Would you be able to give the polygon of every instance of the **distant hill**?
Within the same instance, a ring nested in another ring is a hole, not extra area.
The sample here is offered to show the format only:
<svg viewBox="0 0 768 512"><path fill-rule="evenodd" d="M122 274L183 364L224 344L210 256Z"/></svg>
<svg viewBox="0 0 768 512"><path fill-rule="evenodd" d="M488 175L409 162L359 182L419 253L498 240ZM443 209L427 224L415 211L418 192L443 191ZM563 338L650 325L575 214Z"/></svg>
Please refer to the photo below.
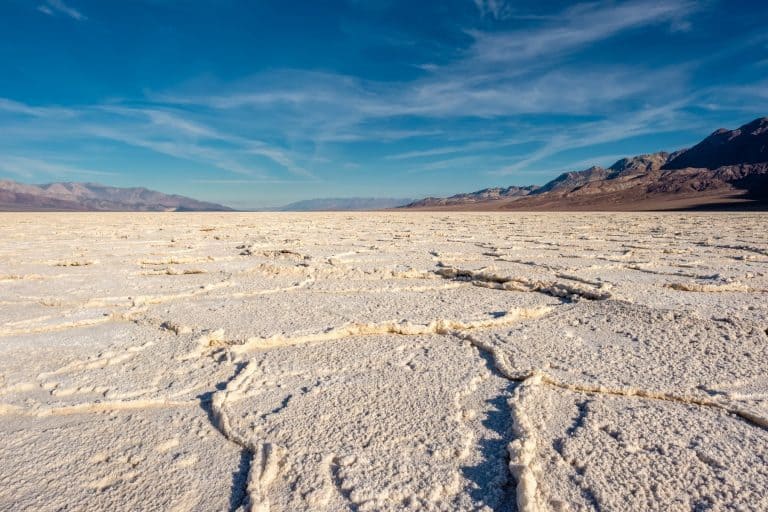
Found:
<svg viewBox="0 0 768 512"><path fill-rule="evenodd" d="M170 195L140 187L136 188L127 188L111 187L93 183L62 182L39 185L24 184L8 180L0 180L0 211L232 211L228 207L213 203L205 202L178 195Z"/></svg>
<svg viewBox="0 0 768 512"><path fill-rule="evenodd" d="M295 202L275 209L277 211L294 211L298 212L319 211L363 211L378 210L398 207L411 203L413 199L383 198L324 198L320 199L314 199Z"/></svg>
<svg viewBox="0 0 768 512"><path fill-rule="evenodd" d="M427 198L404 206L413 209L458 210L653 210L721 207L751 207L768 208L768 118L759 118L735 130L719 129L693 147L672 153L661 152L621 159L608 168L594 167L581 171L566 172L542 186L512 187L505 189L489 189L443 198Z"/></svg>

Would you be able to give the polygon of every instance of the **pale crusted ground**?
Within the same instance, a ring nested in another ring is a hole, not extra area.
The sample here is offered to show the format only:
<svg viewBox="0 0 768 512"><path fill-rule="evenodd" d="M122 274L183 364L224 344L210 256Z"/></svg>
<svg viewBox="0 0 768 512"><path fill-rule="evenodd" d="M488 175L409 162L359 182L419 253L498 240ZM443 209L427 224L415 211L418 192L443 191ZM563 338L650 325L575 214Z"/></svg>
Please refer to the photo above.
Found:
<svg viewBox="0 0 768 512"><path fill-rule="evenodd" d="M768 216L756 214L378 214L0 214L0 510L35 510L768 510Z"/></svg>

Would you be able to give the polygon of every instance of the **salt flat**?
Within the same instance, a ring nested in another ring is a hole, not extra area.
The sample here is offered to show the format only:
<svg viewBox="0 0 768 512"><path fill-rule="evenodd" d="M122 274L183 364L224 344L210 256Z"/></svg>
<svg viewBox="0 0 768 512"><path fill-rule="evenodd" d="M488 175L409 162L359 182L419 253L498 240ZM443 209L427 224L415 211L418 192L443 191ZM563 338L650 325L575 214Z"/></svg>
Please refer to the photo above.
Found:
<svg viewBox="0 0 768 512"><path fill-rule="evenodd" d="M768 510L768 216L757 214L464 214L430 213L295 214L33 214L0 214L0 509L5 510L683 510Z"/></svg>

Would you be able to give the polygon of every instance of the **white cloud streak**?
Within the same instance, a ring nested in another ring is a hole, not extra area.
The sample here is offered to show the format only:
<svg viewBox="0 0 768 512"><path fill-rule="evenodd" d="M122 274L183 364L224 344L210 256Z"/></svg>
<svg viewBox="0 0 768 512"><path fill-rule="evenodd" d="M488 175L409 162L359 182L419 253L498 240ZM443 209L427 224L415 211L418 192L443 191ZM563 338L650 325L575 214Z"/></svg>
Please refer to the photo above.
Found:
<svg viewBox="0 0 768 512"><path fill-rule="evenodd" d="M685 127L686 123L691 124L690 118L680 112L681 107L689 103L689 98L676 102L635 112L631 117L618 120L608 120L584 123L577 127L564 132L559 133L552 137L538 149L515 163L496 170L489 173L495 175L506 175L515 174L530 168L548 157L559 154L563 151L587 147L618 141L651 133L661 133L681 130Z"/></svg>
<svg viewBox="0 0 768 512"><path fill-rule="evenodd" d="M509 18L512 14L512 10L505 0L474 0L474 3L482 17L488 16L498 20Z"/></svg>
<svg viewBox="0 0 768 512"><path fill-rule="evenodd" d="M85 168L22 156L4 154L0 160L0 171L12 174L27 179L32 179L41 175L53 177L65 178L83 176L114 176L117 174L110 172L93 170Z"/></svg>
<svg viewBox="0 0 768 512"><path fill-rule="evenodd" d="M557 15L553 21L539 28L509 32L489 33L471 32L475 40L472 50L472 60L488 64L524 62L531 63L538 59L545 59L570 53L600 41L608 39L624 31L651 25L682 22L686 16L696 9L696 4L689 1L677 1L661 2L650 0L638 0L622 3L595 3L577 4Z"/></svg>
<svg viewBox="0 0 768 512"><path fill-rule="evenodd" d="M300 184L319 183L321 180L293 180L271 179L194 179L190 181L194 183L205 184L234 185L239 184L294 184L298 185Z"/></svg>
<svg viewBox="0 0 768 512"><path fill-rule="evenodd" d="M87 20L87 17L83 15L80 11L64 3L63 0L48 0L43 4L39 5L37 8L38 11L49 16L54 16L57 14L61 14L77 21L83 21Z"/></svg>
<svg viewBox="0 0 768 512"><path fill-rule="evenodd" d="M691 2L681 0L661 3L653 0L636 0L620 4L603 2L577 5L568 9L538 28L494 33L469 32L474 41L457 62L443 66L430 66L424 78L409 83L378 83L347 76L316 72L290 71L272 72L253 77L250 81L236 85L222 95L164 95L155 97L158 101L203 106L217 110L247 109L291 117L315 132L310 137L334 138L339 128L358 127L363 121L408 116L416 116L437 119L467 116L492 118L534 113L591 114L607 114L620 102L641 97L649 99L674 93L674 84L683 84L686 70L675 67L664 69L639 69L630 65L594 65L590 67L575 67L561 63L563 57L615 36L624 31L681 20L696 8Z"/></svg>
<svg viewBox="0 0 768 512"><path fill-rule="evenodd" d="M68 118L73 117L77 114L75 110L56 107L33 107L23 103L4 98L0 98L0 112L5 112L11 114L18 114L40 118Z"/></svg>
<svg viewBox="0 0 768 512"><path fill-rule="evenodd" d="M9 115L7 119L0 115L0 127L6 134L22 138L37 133L41 138L72 139L103 139L145 149L168 156L194 162L236 174L267 177L270 173L260 169L259 157L270 161L294 175L305 177L313 177L311 173L295 162L294 158L285 150L253 138L227 133L190 118L190 114L163 107L128 107L116 105L101 105L87 106L76 109L63 109L56 107L35 107L0 97L0 114L4 112Z"/></svg>

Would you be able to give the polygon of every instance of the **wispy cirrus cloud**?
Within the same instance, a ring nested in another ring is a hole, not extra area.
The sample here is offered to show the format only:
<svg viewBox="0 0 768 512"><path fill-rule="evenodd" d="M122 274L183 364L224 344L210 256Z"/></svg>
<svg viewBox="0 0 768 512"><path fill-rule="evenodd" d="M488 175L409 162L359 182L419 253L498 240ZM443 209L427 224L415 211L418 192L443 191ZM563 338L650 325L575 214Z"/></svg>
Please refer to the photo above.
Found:
<svg viewBox="0 0 768 512"><path fill-rule="evenodd" d="M492 118L532 113L598 114L607 112L619 101L642 97L645 101L671 92L670 87L684 82L686 70L676 66L660 69L635 67L628 64L563 65L562 58L625 31L682 19L697 8L692 2L680 0L662 3L649 0L640 0L626 3L603 2L577 5L557 14L555 21L548 21L535 28L498 32L468 31L473 41L456 61L442 66L429 65L423 78L404 83L376 82L339 74L292 70L270 71L233 85L220 95L168 94L155 96L158 101L201 106L219 110L250 109L288 117L292 115L303 125L309 125L318 133L359 125L366 120L411 116L442 118L471 116ZM662 82L669 85L662 89L657 86Z"/></svg>
<svg viewBox="0 0 768 512"><path fill-rule="evenodd" d="M63 0L46 0L46 2L36 7L38 11L49 16L55 16L59 14L63 15L78 21L84 21L88 18L78 10L64 3Z"/></svg>
<svg viewBox="0 0 768 512"><path fill-rule="evenodd" d="M481 16L489 16L496 19L505 19L512 15L512 9L505 0L473 0Z"/></svg>
<svg viewBox="0 0 768 512"><path fill-rule="evenodd" d="M514 8L508 0L472 0L481 17L488 17L500 21L512 19L533 21L534 20L551 20L555 16L546 14L537 14L521 12Z"/></svg>
<svg viewBox="0 0 768 512"><path fill-rule="evenodd" d="M636 0L623 3L605 2L585 3L577 4L552 16L550 20L538 27L504 32L487 32L470 31L475 40L470 59L474 64L483 63L491 64L497 62L534 62L534 59L547 59L577 51L591 44L608 39L622 32L651 25L668 24L678 24L684 21L687 16L697 10L697 3L681 0L666 2L643 0Z"/></svg>
<svg viewBox="0 0 768 512"><path fill-rule="evenodd" d="M264 159L294 175L305 177L313 177L311 173L298 164L288 151L255 138L229 133L210 126L194 118L193 114L162 106L151 106L89 105L67 109L33 106L0 97L0 126L6 134L20 140L65 140L84 141L101 139L143 149L236 174L268 178L270 173L259 160ZM38 172L44 173L45 168L41 166L29 166ZM22 166L13 164L16 173L21 172Z"/></svg>
<svg viewBox="0 0 768 512"><path fill-rule="evenodd" d="M115 130L114 125L92 124L87 130L94 135L149 149L172 156L189 159L200 159L222 169L241 174L255 174L252 169L238 161L238 157L242 158L251 155L262 156L281 166L293 174L312 178L311 173L296 163L287 151L259 140L221 131L189 118L191 114L171 111L168 107L140 107L96 106L95 109L120 116ZM131 124L127 130L119 128L119 121L131 119L144 125L141 131L133 130Z"/></svg>
<svg viewBox="0 0 768 512"><path fill-rule="evenodd" d="M450 145L437 145L424 150L419 150L409 151L388 155L385 159L398 161L401 160L422 159L451 154L472 153L477 153L515 146L523 146L541 140L543 134L531 132L528 127L519 127L510 130L516 132L514 136L509 136L500 138L496 137L490 139L472 140L466 143Z"/></svg>
<svg viewBox="0 0 768 512"><path fill-rule="evenodd" d="M321 180L314 179L302 180L296 180L274 179L264 178L266 179L195 179L191 180L193 183L221 185L238 185L261 184L298 184L317 183Z"/></svg>
<svg viewBox="0 0 768 512"><path fill-rule="evenodd" d="M65 179L74 177L115 176L116 173L100 170L94 170L48 160L23 156L4 154L0 162L0 172L11 174L21 178L32 179L41 176L46 176L52 178L61 178Z"/></svg>
<svg viewBox="0 0 768 512"><path fill-rule="evenodd" d="M424 150L409 151L405 152L388 155L385 159L392 160L406 160L438 156L455 153L459 153L482 150L497 147L497 145L489 141L476 141L460 145L442 146Z"/></svg>
<svg viewBox="0 0 768 512"><path fill-rule="evenodd" d="M75 111L71 109L56 107L35 107L23 103L0 97L0 112L4 112L10 114L17 114L40 118L63 118L72 117L76 115Z"/></svg>
<svg viewBox="0 0 768 512"><path fill-rule="evenodd" d="M695 124L690 115L683 112L681 108L689 103L690 99L686 98L673 103L634 112L632 116L620 120L610 119L583 123L565 132L559 132L550 138L539 148L514 163L489 172L494 175L508 175L531 169L536 164L549 157L569 150L605 144L651 133L655 134L682 130ZM578 161L573 164L578 165Z"/></svg>

